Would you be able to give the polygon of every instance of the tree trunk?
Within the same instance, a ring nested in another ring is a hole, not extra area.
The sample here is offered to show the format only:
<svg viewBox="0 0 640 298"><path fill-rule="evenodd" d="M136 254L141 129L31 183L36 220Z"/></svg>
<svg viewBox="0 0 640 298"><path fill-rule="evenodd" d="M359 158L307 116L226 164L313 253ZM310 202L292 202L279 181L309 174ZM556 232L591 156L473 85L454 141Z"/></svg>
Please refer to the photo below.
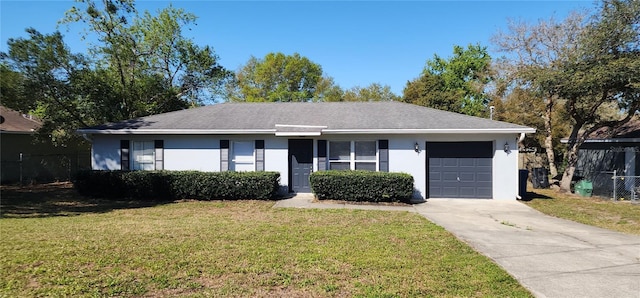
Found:
<svg viewBox="0 0 640 298"><path fill-rule="evenodd" d="M556 177L558 174L557 168L555 164L555 155L553 147L552 122L551 124L553 106L554 102L552 97L550 95L547 101L544 118L545 138L544 144L546 151L548 162L549 167L549 171L552 177Z"/></svg>
<svg viewBox="0 0 640 298"><path fill-rule="evenodd" d="M569 147L566 156L567 160L567 164L563 174L562 179L560 183L560 190L564 192L570 192L571 183L573 179L574 174L578 158L577 154L579 146L577 142L574 142L570 148Z"/></svg>
<svg viewBox="0 0 640 298"><path fill-rule="evenodd" d="M565 192L570 192L571 183L575 172L575 168L578 160L578 150L584 141L585 131L580 135L580 128L583 128L584 122L582 121L578 121L574 125L571 132L567 146L567 150L565 156L566 163L566 167L564 170L560 184L560 191Z"/></svg>

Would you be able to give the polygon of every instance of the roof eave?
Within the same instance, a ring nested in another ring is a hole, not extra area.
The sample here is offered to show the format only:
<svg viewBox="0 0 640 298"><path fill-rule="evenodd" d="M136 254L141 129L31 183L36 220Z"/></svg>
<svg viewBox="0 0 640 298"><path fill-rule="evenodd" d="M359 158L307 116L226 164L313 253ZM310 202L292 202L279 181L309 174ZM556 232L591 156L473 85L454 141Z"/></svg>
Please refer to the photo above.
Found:
<svg viewBox="0 0 640 298"><path fill-rule="evenodd" d="M107 135L127 135L131 134L150 135L178 135L182 134L199 135L209 135L213 134L230 135L262 134L273 134L277 131L274 129L256 129L246 130L234 129L230 130L210 129L112 129L114 130L106 129L80 129L75 132L82 134Z"/></svg>
<svg viewBox="0 0 640 298"><path fill-rule="evenodd" d="M27 135L31 135L36 134L36 131L14 131L4 130L0 130L0 134L12 134Z"/></svg>
<svg viewBox="0 0 640 298"><path fill-rule="evenodd" d="M303 137L320 136L322 133L318 131L316 132L275 132L275 136L280 137Z"/></svg>
<svg viewBox="0 0 640 298"><path fill-rule="evenodd" d="M80 134L107 135L129 135L133 134L148 135L172 135L187 134L194 135L203 134L238 135L261 134L267 134L279 136L319 136L323 134L493 134L516 133L535 133L535 129L531 128L500 128L498 129L322 129L321 131L305 132L279 132L274 129L171 129L80 129L76 132Z"/></svg>
<svg viewBox="0 0 640 298"><path fill-rule="evenodd" d="M323 134L483 134L524 133L535 133L535 129L531 128L501 128L499 129L328 129L322 130Z"/></svg>

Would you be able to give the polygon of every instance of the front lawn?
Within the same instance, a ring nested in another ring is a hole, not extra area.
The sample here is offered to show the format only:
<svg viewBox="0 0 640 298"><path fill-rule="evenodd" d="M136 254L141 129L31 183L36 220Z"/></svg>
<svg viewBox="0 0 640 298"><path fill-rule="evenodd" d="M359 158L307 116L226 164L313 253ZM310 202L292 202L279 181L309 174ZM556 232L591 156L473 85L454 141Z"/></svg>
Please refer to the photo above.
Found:
<svg viewBox="0 0 640 298"><path fill-rule="evenodd" d="M173 202L146 206L128 202L107 203L76 198L68 188L66 196L57 191L41 193L38 200L31 194L3 187L0 250L0 297L48 296L272 296L276 297L325 296L386 296L531 297L530 293L508 274L487 258L482 256L441 228L413 213L352 210L323 210L273 209L273 202L255 201ZM19 197L27 197L25 206L21 205Z"/></svg>
<svg viewBox="0 0 640 298"><path fill-rule="evenodd" d="M546 214L594 226L626 233L640 235L640 204L627 201L615 201L594 197L582 197L572 194L565 194L549 189L533 189L531 195L533 199L524 203Z"/></svg>

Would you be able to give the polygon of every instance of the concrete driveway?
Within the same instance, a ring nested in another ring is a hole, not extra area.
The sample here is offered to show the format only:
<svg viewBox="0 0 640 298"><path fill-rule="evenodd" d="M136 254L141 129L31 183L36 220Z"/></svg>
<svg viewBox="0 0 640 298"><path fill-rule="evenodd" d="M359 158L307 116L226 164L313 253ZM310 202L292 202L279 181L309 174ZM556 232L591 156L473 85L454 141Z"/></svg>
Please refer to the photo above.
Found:
<svg viewBox="0 0 640 298"><path fill-rule="evenodd" d="M484 255L489 257L511 274L522 284L538 297L640 297L640 237L593 227L545 215L517 201L476 200L460 199L431 199L424 203L414 206L415 211L449 231Z"/></svg>

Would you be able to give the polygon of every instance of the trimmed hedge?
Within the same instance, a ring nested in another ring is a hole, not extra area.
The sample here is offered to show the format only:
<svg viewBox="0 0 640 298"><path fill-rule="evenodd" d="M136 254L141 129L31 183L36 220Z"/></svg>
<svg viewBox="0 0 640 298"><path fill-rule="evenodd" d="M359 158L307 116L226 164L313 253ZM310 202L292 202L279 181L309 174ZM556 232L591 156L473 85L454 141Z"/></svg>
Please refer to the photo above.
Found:
<svg viewBox="0 0 640 298"><path fill-rule="evenodd" d="M206 200L219 199L233 200L242 199L258 199L265 200L275 198L279 187L280 174L276 172L209 172L187 171L82 171L77 174L74 184L79 193L85 195L110 198L126 198L140 200L165 200L188 199Z"/></svg>
<svg viewBox="0 0 640 298"><path fill-rule="evenodd" d="M410 202L413 195L414 178L411 175L404 173L372 172L368 171L320 171L312 173L310 179L311 187L317 198L321 200L326 199L353 201L386 202Z"/></svg>

